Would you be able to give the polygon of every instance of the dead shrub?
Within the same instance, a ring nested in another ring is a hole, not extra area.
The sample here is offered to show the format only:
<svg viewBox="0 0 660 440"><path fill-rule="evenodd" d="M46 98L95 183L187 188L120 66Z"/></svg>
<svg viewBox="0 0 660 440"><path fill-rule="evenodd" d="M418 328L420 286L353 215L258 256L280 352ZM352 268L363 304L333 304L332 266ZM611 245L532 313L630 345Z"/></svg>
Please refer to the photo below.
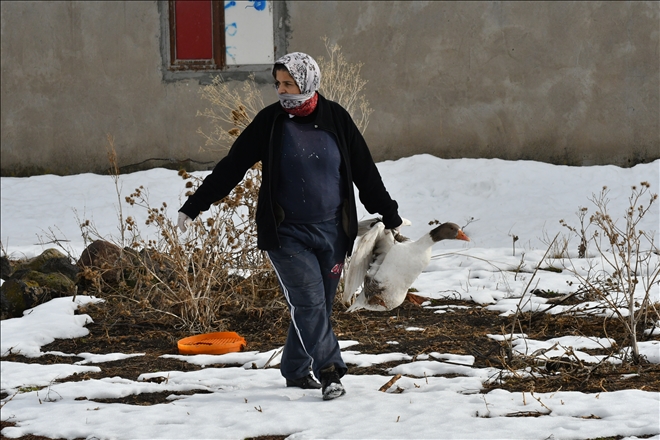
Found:
<svg viewBox="0 0 660 440"><path fill-rule="evenodd" d="M196 219L185 234L181 234L167 212L167 204L156 207L151 205L147 191L142 185L125 198L124 203L145 209L148 216L143 227L130 216L125 217L116 246L122 253L113 272L118 275L110 282L103 277L98 268L85 267L83 275L89 282L84 285L91 292L103 297L111 296L128 302L139 308L169 316L177 321L179 326L195 332L224 330L222 314L243 309L269 307L285 308L277 293L277 280L264 254L256 245L256 226L254 221L259 184L260 168L256 166L246 174L243 181L226 197L212 206L206 214ZM91 221L80 221L83 236L87 243L101 237ZM182 170L178 174L186 181L185 185L190 195L203 180ZM142 234L142 227L150 229L149 233Z"/></svg>

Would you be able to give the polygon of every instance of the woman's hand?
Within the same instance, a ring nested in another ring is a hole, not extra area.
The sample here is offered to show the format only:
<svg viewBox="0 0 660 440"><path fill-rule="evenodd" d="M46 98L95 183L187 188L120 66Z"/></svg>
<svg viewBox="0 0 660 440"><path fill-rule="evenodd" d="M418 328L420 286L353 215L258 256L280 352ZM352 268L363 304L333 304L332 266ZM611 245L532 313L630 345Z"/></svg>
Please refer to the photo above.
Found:
<svg viewBox="0 0 660 440"><path fill-rule="evenodd" d="M178 216L177 225L183 234L184 233L186 232L189 225L192 224L192 219L188 216L182 212L179 212Z"/></svg>

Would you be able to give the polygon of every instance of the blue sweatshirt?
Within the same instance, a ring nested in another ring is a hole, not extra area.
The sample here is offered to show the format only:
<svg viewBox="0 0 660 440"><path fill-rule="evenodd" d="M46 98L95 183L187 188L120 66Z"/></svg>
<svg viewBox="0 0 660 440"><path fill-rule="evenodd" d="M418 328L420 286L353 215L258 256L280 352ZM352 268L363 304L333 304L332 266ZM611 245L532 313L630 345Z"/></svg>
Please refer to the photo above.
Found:
<svg viewBox="0 0 660 440"><path fill-rule="evenodd" d="M327 131L318 128L312 123L300 123L294 118L286 120L283 125L280 164L280 178L275 194L276 200L284 212L284 221L294 223L313 223L331 220L340 214L344 196L343 180L340 173L341 155L333 135Z"/></svg>

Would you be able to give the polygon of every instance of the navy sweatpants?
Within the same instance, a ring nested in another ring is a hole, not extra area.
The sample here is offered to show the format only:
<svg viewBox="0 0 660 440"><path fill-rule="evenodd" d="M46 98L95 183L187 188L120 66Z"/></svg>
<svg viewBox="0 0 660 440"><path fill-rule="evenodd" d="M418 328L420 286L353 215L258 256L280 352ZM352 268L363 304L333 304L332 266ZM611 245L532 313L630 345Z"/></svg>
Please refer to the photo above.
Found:
<svg viewBox="0 0 660 440"><path fill-rule="evenodd" d="M276 272L289 307L291 320L280 366L281 374L288 379L297 379L308 376L310 365L315 376L320 379L320 370L334 365L340 376L346 374L347 368L341 357L338 341L333 331L330 318L336 291L341 274L346 253L348 240L344 232L340 218L324 222L311 224L295 224L284 222L277 228L281 246L278 250L269 250L268 254Z"/></svg>

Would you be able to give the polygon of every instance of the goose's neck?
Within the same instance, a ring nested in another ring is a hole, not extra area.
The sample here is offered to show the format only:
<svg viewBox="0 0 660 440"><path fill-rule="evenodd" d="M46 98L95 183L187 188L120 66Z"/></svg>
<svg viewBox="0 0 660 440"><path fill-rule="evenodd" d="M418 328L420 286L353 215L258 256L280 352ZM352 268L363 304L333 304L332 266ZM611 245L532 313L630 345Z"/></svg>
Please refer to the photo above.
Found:
<svg viewBox="0 0 660 440"><path fill-rule="evenodd" d="M430 233L427 233L413 243L414 246L423 249L430 248L435 242L432 237Z"/></svg>

